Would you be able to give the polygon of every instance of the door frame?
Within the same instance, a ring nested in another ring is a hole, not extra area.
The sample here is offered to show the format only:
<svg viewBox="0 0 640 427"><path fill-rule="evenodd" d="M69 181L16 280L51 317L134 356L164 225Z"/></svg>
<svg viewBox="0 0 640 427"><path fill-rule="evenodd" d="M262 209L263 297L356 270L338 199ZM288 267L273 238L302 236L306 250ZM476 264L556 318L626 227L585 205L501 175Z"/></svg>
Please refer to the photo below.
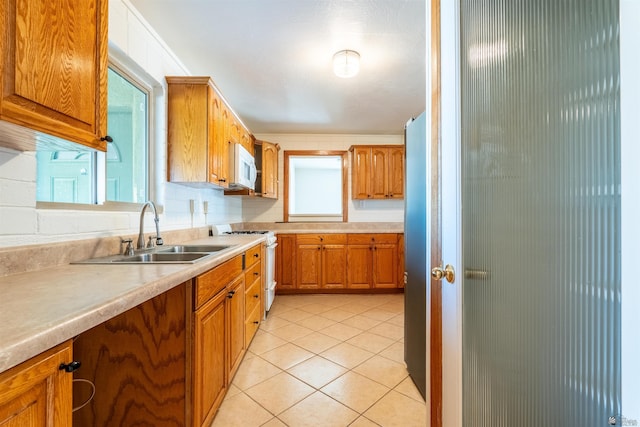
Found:
<svg viewBox="0 0 640 427"><path fill-rule="evenodd" d="M461 231L461 188L460 175L461 171L460 100L460 26L460 1L443 1L438 9L440 29L439 49L448 54L439 56L440 90L440 112L439 116L440 134L440 189L445 191L439 196L438 201L441 205L441 249L442 257L439 264L452 264L456 270L456 277L454 283L442 282L441 304L442 360L442 425L449 427L462 427L462 293L463 277Z"/></svg>

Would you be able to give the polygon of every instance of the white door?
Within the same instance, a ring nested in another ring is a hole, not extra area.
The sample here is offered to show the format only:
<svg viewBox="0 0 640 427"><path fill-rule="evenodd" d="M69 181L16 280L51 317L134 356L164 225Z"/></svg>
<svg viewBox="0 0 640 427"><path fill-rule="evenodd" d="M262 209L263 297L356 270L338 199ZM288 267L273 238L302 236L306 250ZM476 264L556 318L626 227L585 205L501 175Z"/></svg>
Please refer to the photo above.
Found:
<svg viewBox="0 0 640 427"><path fill-rule="evenodd" d="M442 263L456 265L457 277L453 284L443 283L443 426L542 425L597 426L623 422L621 388L621 236L620 111L618 57L618 6L617 2L587 1L574 2L467 0L441 3L442 195Z"/></svg>

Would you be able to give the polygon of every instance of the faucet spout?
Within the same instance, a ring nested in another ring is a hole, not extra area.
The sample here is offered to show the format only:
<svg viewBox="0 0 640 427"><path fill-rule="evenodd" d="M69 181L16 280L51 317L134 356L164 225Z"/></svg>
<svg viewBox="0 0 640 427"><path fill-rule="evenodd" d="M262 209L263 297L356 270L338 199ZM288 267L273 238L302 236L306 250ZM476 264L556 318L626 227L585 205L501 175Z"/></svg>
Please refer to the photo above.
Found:
<svg viewBox="0 0 640 427"><path fill-rule="evenodd" d="M145 243L143 231L144 221L144 214L147 207L150 206L153 212L156 231L155 242L156 245L163 245L163 240L160 235L159 228L159 219L156 208L155 204L151 201L147 201L143 206L140 215L140 224L139 233L137 241L137 249L145 249ZM152 241L150 238L149 247L153 246L152 245Z"/></svg>

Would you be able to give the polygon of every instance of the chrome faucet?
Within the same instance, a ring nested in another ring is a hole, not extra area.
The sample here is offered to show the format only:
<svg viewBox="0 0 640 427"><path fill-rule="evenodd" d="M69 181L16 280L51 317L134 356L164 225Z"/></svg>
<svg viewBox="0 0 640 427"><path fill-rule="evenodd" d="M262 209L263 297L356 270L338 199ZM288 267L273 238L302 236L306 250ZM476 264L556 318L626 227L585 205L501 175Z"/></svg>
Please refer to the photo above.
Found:
<svg viewBox="0 0 640 427"><path fill-rule="evenodd" d="M137 249L145 249L145 243L143 231L144 215L145 211L148 206L151 206L154 216L154 220L156 229L155 244L158 245L163 245L163 240L160 235L159 228L159 219L156 208L155 204L151 201L147 201L143 206L140 215L140 228L137 243ZM150 237L148 247L153 247L154 245L153 239L154 238Z"/></svg>

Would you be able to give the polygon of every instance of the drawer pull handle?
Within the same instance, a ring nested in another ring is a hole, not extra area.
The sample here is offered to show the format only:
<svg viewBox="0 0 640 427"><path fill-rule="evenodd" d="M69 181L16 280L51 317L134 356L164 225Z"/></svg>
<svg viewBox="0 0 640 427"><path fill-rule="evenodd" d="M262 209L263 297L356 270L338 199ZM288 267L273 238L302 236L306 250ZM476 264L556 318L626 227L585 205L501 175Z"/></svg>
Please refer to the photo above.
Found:
<svg viewBox="0 0 640 427"><path fill-rule="evenodd" d="M77 361L73 361L67 364L63 363L60 364L59 369L69 373L73 372L80 368L81 364L81 362Z"/></svg>

